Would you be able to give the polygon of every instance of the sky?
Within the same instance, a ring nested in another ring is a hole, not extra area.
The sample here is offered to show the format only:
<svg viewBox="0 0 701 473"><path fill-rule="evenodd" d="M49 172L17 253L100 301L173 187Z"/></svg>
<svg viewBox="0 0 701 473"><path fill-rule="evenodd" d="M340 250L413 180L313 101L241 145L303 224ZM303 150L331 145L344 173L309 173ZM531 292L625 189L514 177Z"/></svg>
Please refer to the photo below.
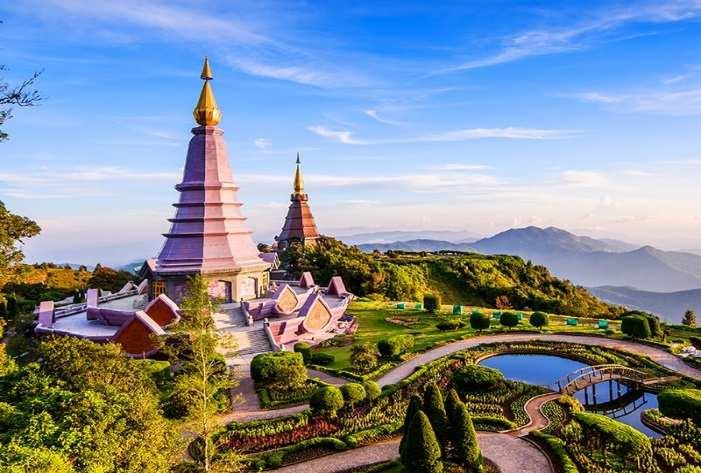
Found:
<svg viewBox="0 0 701 473"><path fill-rule="evenodd" d="M295 154L300 151L311 206L322 234L339 235L386 230L443 230L487 236L512 227L551 225L589 236L613 238L670 249L701 248L701 1L655 2L555 2L273 1L17 0L0 4L0 62L9 66L3 77L12 84L42 69L38 86L44 98L40 106L17 110L4 128L11 140L0 144L0 199L14 212L34 218L44 230L23 248L29 261L117 264L157 254L169 226L193 121L191 113L202 85L199 76L204 55L210 58L232 168L255 240L271 242L282 226L291 191Z"/></svg>

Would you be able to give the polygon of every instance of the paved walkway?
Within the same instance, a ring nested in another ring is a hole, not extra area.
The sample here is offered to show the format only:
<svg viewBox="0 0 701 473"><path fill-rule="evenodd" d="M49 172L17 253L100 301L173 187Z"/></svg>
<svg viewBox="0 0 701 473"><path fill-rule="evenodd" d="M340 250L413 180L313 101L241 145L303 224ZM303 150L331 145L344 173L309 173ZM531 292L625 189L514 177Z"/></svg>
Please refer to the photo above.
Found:
<svg viewBox="0 0 701 473"><path fill-rule="evenodd" d="M479 432L477 436L483 455L499 467L501 473L552 473L553 469L547 457L536 447L528 441L506 434ZM399 438L334 454L274 470L280 473L334 473L357 467L398 459L398 452Z"/></svg>
<svg viewBox="0 0 701 473"><path fill-rule="evenodd" d="M482 344L502 342L522 342L543 340L545 341L575 343L586 345L600 346L647 356L654 361L667 368L684 375L701 380L701 370L693 368L685 363L678 357L660 348L641 344L630 341L616 340L601 337L568 335L554 335L531 333L516 333L512 334L504 334L484 335L450 343L418 355L393 369L379 379L378 383L383 386L395 383L410 375L416 368L444 356Z"/></svg>
<svg viewBox="0 0 701 473"><path fill-rule="evenodd" d="M549 393L537 396L536 396L528 400L525 405L524 408L530 420L528 424L516 430L508 432L512 436L520 437L525 436L532 431L541 429L545 427L549 424L549 420L544 416L541 409L544 404L550 401L557 399L561 396L559 393Z"/></svg>

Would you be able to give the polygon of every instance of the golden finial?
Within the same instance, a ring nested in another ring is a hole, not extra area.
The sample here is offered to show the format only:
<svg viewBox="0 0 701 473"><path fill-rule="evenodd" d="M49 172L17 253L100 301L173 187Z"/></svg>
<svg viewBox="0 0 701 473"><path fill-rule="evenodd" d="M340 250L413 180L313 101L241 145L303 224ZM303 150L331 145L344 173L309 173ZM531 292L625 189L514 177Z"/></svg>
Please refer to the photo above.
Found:
<svg viewBox="0 0 701 473"><path fill-rule="evenodd" d="M198 102L193 112L194 119L199 125L206 126L215 126L221 121L221 113L218 107L209 81L213 79L211 68L207 57L205 57L201 78L204 82Z"/></svg>
<svg viewBox="0 0 701 473"><path fill-rule="evenodd" d="M299 153L297 153L296 168L294 182L294 192L297 196L304 192L304 184L300 165L301 163Z"/></svg>

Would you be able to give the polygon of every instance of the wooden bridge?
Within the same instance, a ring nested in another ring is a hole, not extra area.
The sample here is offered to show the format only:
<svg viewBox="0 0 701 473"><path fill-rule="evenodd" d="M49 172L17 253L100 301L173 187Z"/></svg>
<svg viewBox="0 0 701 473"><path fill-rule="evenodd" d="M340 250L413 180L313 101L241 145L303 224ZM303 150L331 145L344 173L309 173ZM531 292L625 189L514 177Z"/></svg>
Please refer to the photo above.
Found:
<svg viewBox="0 0 701 473"><path fill-rule="evenodd" d="M665 383L679 379L679 377L672 376L662 377L649 377L642 371L632 368L616 364L605 364L601 365L590 366L579 369L561 378L554 383L554 390L558 391L563 394L571 395L575 392L605 381L617 380L629 385L635 389L642 389L656 385Z"/></svg>

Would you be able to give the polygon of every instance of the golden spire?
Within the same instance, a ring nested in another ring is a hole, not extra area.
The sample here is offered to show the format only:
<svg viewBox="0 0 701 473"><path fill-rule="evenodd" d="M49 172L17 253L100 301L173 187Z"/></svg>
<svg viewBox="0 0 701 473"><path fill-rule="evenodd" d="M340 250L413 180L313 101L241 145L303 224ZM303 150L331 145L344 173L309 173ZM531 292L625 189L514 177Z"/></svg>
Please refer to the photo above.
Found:
<svg viewBox="0 0 701 473"><path fill-rule="evenodd" d="M221 113L218 107L211 87L209 82L213 77L207 56L205 59L201 75L201 79L205 81L197 104L193 112L194 119L199 125L206 126L215 126L221 121Z"/></svg>
<svg viewBox="0 0 701 473"><path fill-rule="evenodd" d="M303 194L304 190L304 184L300 165L301 163L299 153L297 153L296 168L294 180L294 191L295 195Z"/></svg>

